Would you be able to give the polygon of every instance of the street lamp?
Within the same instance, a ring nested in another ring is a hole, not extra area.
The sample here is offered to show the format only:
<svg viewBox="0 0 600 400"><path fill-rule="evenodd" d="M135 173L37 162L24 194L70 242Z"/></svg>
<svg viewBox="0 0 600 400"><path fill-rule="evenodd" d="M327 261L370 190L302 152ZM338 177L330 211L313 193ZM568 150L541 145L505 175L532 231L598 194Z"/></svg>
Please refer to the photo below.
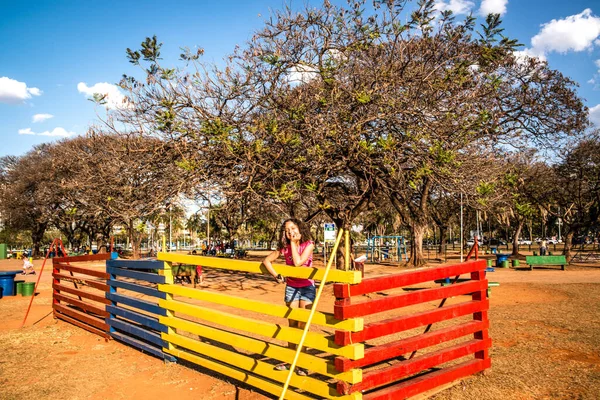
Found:
<svg viewBox="0 0 600 400"><path fill-rule="evenodd" d="M162 237L162 251L165 252L165 246L166 248L165 239L165 227L164 223L160 222L158 226L158 232Z"/></svg>

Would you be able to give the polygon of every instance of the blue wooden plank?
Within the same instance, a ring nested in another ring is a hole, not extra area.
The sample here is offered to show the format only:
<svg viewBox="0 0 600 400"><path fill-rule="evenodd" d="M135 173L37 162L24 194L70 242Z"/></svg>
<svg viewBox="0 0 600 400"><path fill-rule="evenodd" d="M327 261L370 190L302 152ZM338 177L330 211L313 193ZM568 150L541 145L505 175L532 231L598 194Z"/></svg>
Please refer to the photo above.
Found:
<svg viewBox="0 0 600 400"><path fill-rule="evenodd" d="M120 332L115 331L111 333L111 336L116 339L139 349L166 360L171 362L175 362L178 360L176 358L169 354L162 353L162 348L159 349L144 342L128 336Z"/></svg>
<svg viewBox="0 0 600 400"><path fill-rule="evenodd" d="M120 259L116 260L107 260L106 265L108 267L123 268L136 269L157 270L161 270L165 268L165 262L156 260L125 260Z"/></svg>
<svg viewBox="0 0 600 400"><path fill-rule="evenodd" d="M139 280L153 283L164 284L166 281L164 276L146 272L142 272L131 270L123 269L119 268L107 267L107 272L112 275L123 276Z"/></svg>
<svg viewBox="0 0 600 400"><path fill-rule="evenodd" d="M121 319L113 318L109 318L105 320L109 325L119 330L156 345L162 347L164 346L164 342L159 333L144 329L144 328L134 324Z"/></svg>
<svg viewBox="0 0 600 400"><path fill-rule="evenodd" d="M111 314L116 315L130 320L138 323L142 325L160 332L168 332L167 326L158 322L158 318L153 317L136 312L132 310L108 305L105 309Z"/></svg>
<svg viewBox="0 0 600 400"><path fill-rule="evenodd" d="M148 301L129 297L121 294L115 293L107 293L106 297L113 302L125 304L157 315L163 316L167 316L167 310L160 307L156 304Z"/></svg>
<svg viewBox="0 0 600 400"><path fill-rule="evenodd" d="M111 288L115 287L133 291L139 293L154 297L160 298L162 299L166 299L167 294L163 292L158 291L158 289L129 282L120 281L111 279L106 282Z"/></svg>

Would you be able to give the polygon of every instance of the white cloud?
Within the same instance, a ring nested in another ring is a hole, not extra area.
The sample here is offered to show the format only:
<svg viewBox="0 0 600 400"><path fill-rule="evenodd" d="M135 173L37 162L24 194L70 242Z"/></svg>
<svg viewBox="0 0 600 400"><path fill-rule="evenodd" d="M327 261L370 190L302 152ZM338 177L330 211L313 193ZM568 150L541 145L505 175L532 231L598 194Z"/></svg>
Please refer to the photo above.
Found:
<svg viewBox="0 0 600 400"><path fill-rule="evenodd" d="M574 15L558 20L554 20L542 25L541 31L531 39L532 48L538 53L542 53L546 54L552 52L565 53L569 51L579 52L592 48L600 35L600 17L592 16L592 9L585 9L581 14Z"/></svg>
<svg viewBox="0 0 600 400"><path fill-rule="evenodd" d="M440 0L435 3L434 8L441 12L441 11L445 11L449 10L456 14L468 14L474 6L474 2L469 0Z"/></svg>
<svg viewBox="0 0 600 400"><path fill-rule="evenodd" d="M78 91L85 94L88 98L92 98L94 94L99 93L97 94L106 95L106 102L105 107L110 108L121 108L126 105L125 100L125 96L122 94L117 86L106 82L102 83L97 83L89 88L86 83L80 82L77 86Z"/></svg>
<svg viewBox="0 0 600 400"><path fill-rule="evenodd" d="M589 109L589 117L590 121L596 125L598 127L600 127L600 104L597 105Z"/></svg>
<svg viewBox="0 0 600 400"><path fill-rule="evenodd" d="M54 117L53 115L49 114L35 114L32 119L32 122L35 123L42 122L46 120Z"/></svg>
<svg viewBox="0 0 600 400"><path fill-rule="evenodd" d="M60 127L56 127L51 131L45 131L37 134L40 136L52 136L69 137L75 135L75 132L69 132L64 129L64 128Z"/></svg>
<svg viewBox="0 0 600 400"><path fill-rule="evenodd" d="M61 127L57 127L50 131L46 131L39 133L34 132L29 128L19 129L18 132L19 134L28 135L49 136L58 137L69 137L74 135L77 133L68 131Z"/></svg>
<svg viewBox="0 0 600 400"><path fill-rule="evenodd" d="M21 135L35 135L35 133L31 131L31 128L26 128L22 129L19 129L18 132Z"/></svg>
<svg viewBox="0 0 600 400"><path fill-rule="evenodd" d="M12 104L16 104L21 103L33 96L39 96L43 93L39 88L28 88L26 83L11 79L7 77L0 77L0 102Z"/></svg>
<svg viewBox="0 0 600 400"><path fill-rule="evenodd" d="M479 10L479 14L483 16L487 16L489 14L498 14L503 15L506 13L508 0L482 0L482 2Z"/></svg>

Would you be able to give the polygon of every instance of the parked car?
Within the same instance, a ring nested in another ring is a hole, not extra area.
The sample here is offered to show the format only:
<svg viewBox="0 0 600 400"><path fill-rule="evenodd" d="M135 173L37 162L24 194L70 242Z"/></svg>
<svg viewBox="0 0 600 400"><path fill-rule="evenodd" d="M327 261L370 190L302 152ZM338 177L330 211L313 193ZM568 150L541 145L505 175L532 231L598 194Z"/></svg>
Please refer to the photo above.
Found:
<svg viewBox="0 0 600 400"><path fill-rule="evenodd" d="M528 239L519 239L518 242L519 245L531 245L532 243L532 241Z"/></svg>
<svg viewBox="0 0 600 400"><path fill-rule="evenodd" d="M490 246L493 246L506 245L506 243L505 241L501 239L491 238L488 242Z"/></svg>
<svg viewBox="0 0 600 400"><path fill-rule="evenodd" d="M468 239L466 243L468 247L469 246L470 247L474 245L474 239ZM478 240L478 245L480 246L484 245L483 244L481 240Z"/></svg>

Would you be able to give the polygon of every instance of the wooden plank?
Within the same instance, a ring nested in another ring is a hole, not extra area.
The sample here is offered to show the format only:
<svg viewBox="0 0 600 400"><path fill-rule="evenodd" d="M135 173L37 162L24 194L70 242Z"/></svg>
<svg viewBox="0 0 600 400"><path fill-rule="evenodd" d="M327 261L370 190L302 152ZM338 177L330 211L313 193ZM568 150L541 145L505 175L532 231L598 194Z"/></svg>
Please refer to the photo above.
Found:
<svg viewBox="0 0 600 400"><path fill-rule="evenodd" d="M450 347L397 363L388 367L372 371L365 373L362 382L352 385L345 382L339 382L337 387L339 393L344 394L361 391L362 392L378 387L398 381L410 375L415 374L440 365L475 353L475 352L487 349L491 346L491 339L473 340Z"/></svg>
<svg viewBox="0 0 600 400"><path fill-rule="evenodd" d="M239 297L176 285L159 285L158 289L163 292L209 302L228 306L273 316L306 322L311 310L292 308L286 306ZM359 331L363 329L364 323L362 318L348 319L344 321L340 321L334 317L331 313L327 313L316 311L314 315L312 323L318 325L330 327L335 329L353 331Z"/></svg>
<svg viewBox="0 0 600 400"><path fill-rule="evenodd" d="M123 276L147 282L165 284L165 277L157 274L124 269L119 268L107 267L107 273L118 276Z"/></svg>
<svg viewBox="0 0 600 400"><path fill-rule="evenodd" d="M387 360L396 358L408 353L422 349L478 332L489 329L489 320L483 321L471 321L457 326L453 326L395 341L365 349L365 354L364 358L357 360L352 360L342 357L338 357L334 360L337 371L347 371L351 369L365 367Z"/></svg>
<svg viewBox="0 0 600 400"><path fill-rule="evenodd" d="M57 303L53 303L53 309L61 313L92 326L103 331L109 332L109 326L105 323L104 319L100 319L84 313L80 311L73 309Z"/></svg>
<svg viewBox="0 0 600 400"><path fill-rule="evenodd" d="M105 283L94 280L88 279L83 279L76 277L55 273L51 274L55 280L65 280L76 283L82 285L86 285L102 291L103 292L109 292L109 286Z"/></svg>
<svg viewBox="0 0 600 400"><path fill-rule="evenodd" d="M261 321L235 315L195 305L188 304L183 302L171 300L159 300L159 306L170 311L180 312L187 315L216 323L229 328L257 334L293 343L299 343L303 332L302 329L285 326L278 324ZM338 346L331 338L315 332L308 332L307 337L305 342L305 346L337 355L342 355L351 359L355 359L362 358L364 354L364 345L356 342L345 346Z"/></svg>
<svg viewBox="0 0 600 400"><path fill-rule="evenodd" d="M164 340L168 342L211 358L215 360L219 360L236 367L256 374L277 382L285 383L289 371L279 371L274 369L274 365L258 360L243 354L228 350L206 343L195 340L176 334L164 334L163 332L162 336ZM339 395L335 386L324 381L307 376L303 377L293 373L289 385L317 395L321 398L334 399L353 399L352 394L345 396Z"/></svg>
<svg viewBox="0 0 600 400"><path fill-rule="evenodd" d="M366 341L422 326L486 310L489 308L489 300L482 301L471 301L423 312L389 319L372 323L366 325L363 331L359 332L352 332L336 331L335 336L335 342L341 346L353 343L361 343Z"/></svg>
<svg viewBox="0 0 600 400"><path fill-rule="evenodd" d="M161 270L165 269L165 262L156 260L126 260L118 259L116 260L107 260L106 267L121 268L137 269L154 270Z"/></svg>
<svg viewBox="0 0 600 400"><path fill-rule="evenodd" d="M110 279L106 282L109 286L123 289L146 295L153 297L165 299L166 297L166 293L164 293L155 288L138 284L136 283L122 281Z"/></svg>
<svg viewBox="0 0 600 400"><path fill-rule="evenodd" d="M146 352L151 354L159 358L164 359L171 362L175 362L178 360L176 358L170 355L163 352L161 348L157 348L146 343L126 335L120 332L114 331L110 333L113 338Z"/></svg>
<svg viewBox="0 0 600 400"><path fill-rule="evenodd" d="M487 280L482 281L470 281L451 285L441 288L437 288L423 289L401 294L354 304L352 304L350 299L337 300L334 307L334 316L339 320L343 320L348 318L361 317L426 302L467 294L487 288Z"/></svg>
<svg viewBox="0 0 600 400"><path fill-rule="evenodd" d="M212 360L202 356L192 354L184 350L176 349L166 349L165 347L164 352L170 354L212 371L219 373L247 384L269 393L279 396L282 390L282 387L267 380L243 370L224 363L217 360ZM288 391L285 398L289 400L314 400L314 398L292 391Z"/></svg>
<svg viewBox="0 0 600 400"><path fill-rule="evenodd" d="M126 321L115 318L107 318L106 323L110 326L121 331L126 335L131 337L132 335L138 338L148 342L152 343L161 348L166 347L159 333L153 332L145 329L141 327Z"/></svg>
<svg viewBox="0 0 600 400"><path fill-rule="evenodd" d="M491 366L491 359L481 360L476 359L462 363L458 365L422 375L393 386L364 395L363 400L399 400L408 398L436 387L479 372Z"/></svg>
<svg viewBox="0 0 600 400"><path fill-rule="evenodd" d="M98 302L104 304L111 304L110 300L106 299L104 293L101 295L86 291L64 286L53 282L52 287L53 289L59 292L63 292L75 295L84 298Z"/></svg>
<svg viewBox="0 0 600 400"><path fill-rule="evenodd" d="M67 264L59 263L55 263L57 264L53 264L53 267L58 270L64 270L91 276L103 279L107 279L111 276L104 271L98 270L94 270L89 268L85 268L80 266L75 266Z"/></svg>
<svg viewBox="0 0 600 400"><path fill-rule="evenodd" d="M82 301L72 298L73 297L63 295L58 293L54 293L53 296L56 300L70 304L75 306L87 312L93 313L98 316L104 318L109 315L103 307L101 308L92 304L86 303Z"/></svg>
<svg viewBox="0 0 600 400"><path fill-rule="evenodd" d="M199 265L209 268L215 268L260 274L268 274L268 272L261 262L246 261L202 256L184 255L172 253L158 253L157 259L164 261L186 264ZM296 267L279 264L272 264L276 272L286 277L291 277L307 279L322 280L325 269L321 268ZM361 282L362 277L360 271L353 271L331 270L328 275L328 282L334 282L349 283L353 284Z"/></svg>
<svg viewBox="0 0 600 400"><path fill-rule="evenodd" d="M486 270L486 260L480 260L466 262L454 265L432 268L427 268L395 274L365 279L359 284L355 285L334 284L334 294L336 298L345 298L412 285L425 282L429 282L438 279L457 276L479 270Z"/></svg>
<svg viewBox="0 0 600 400"><path fill-rule="evenodd" d="M179 331L182 330L212 340L228 345L243 349L257 354L291 364L295 355L295 350L239 334L233 333L220 329L174 317L160 317L160 322ZM297 367L305 368L313 372L351 383L357 383L361 381L362 377L362 370L358 369L354 369L347 372L339 373L335 368L333 363L324 358L318 357L302 352L299 357Z"/></svg>
<svg viewBox="0 0 600 400"><path fill-rule="evenodd" d="M109 332L101 330L70 317L64 314L60 313L55 310L54 315L55 318L60 319L64 321L72 324L90 332L100 336L106 339L110 339Z"/></svg>
<svg viewBox="0 0 600 400"><path fill-rule="evenodd" d="M125 304L138 309L152 313L158 315L167 315L165 309L151 302L145 300L134 298L120 294L114 293L107 293L106 296L107 298L116 303L120 303Z"/></svg>
<svg viewBox="0 0 600 400"><path fill-rule="evenodd" d="M91 261L102 261L109 260L111 257L110 253L106 253L102 254L86 255L79 256L57 257L52 258L53 264L58 263L84 262Z"/></svg>
<svg viewBox="0 0 600 400"><path fill-rule="evenodd" d="M135 311L128 309L123 308L116 306L108 305L106 308L107 312L114 315L131 320L149 328L153 329L160 332L168 332L168 328L163 324L159 322L158 318L139 313Z"/></svg>

